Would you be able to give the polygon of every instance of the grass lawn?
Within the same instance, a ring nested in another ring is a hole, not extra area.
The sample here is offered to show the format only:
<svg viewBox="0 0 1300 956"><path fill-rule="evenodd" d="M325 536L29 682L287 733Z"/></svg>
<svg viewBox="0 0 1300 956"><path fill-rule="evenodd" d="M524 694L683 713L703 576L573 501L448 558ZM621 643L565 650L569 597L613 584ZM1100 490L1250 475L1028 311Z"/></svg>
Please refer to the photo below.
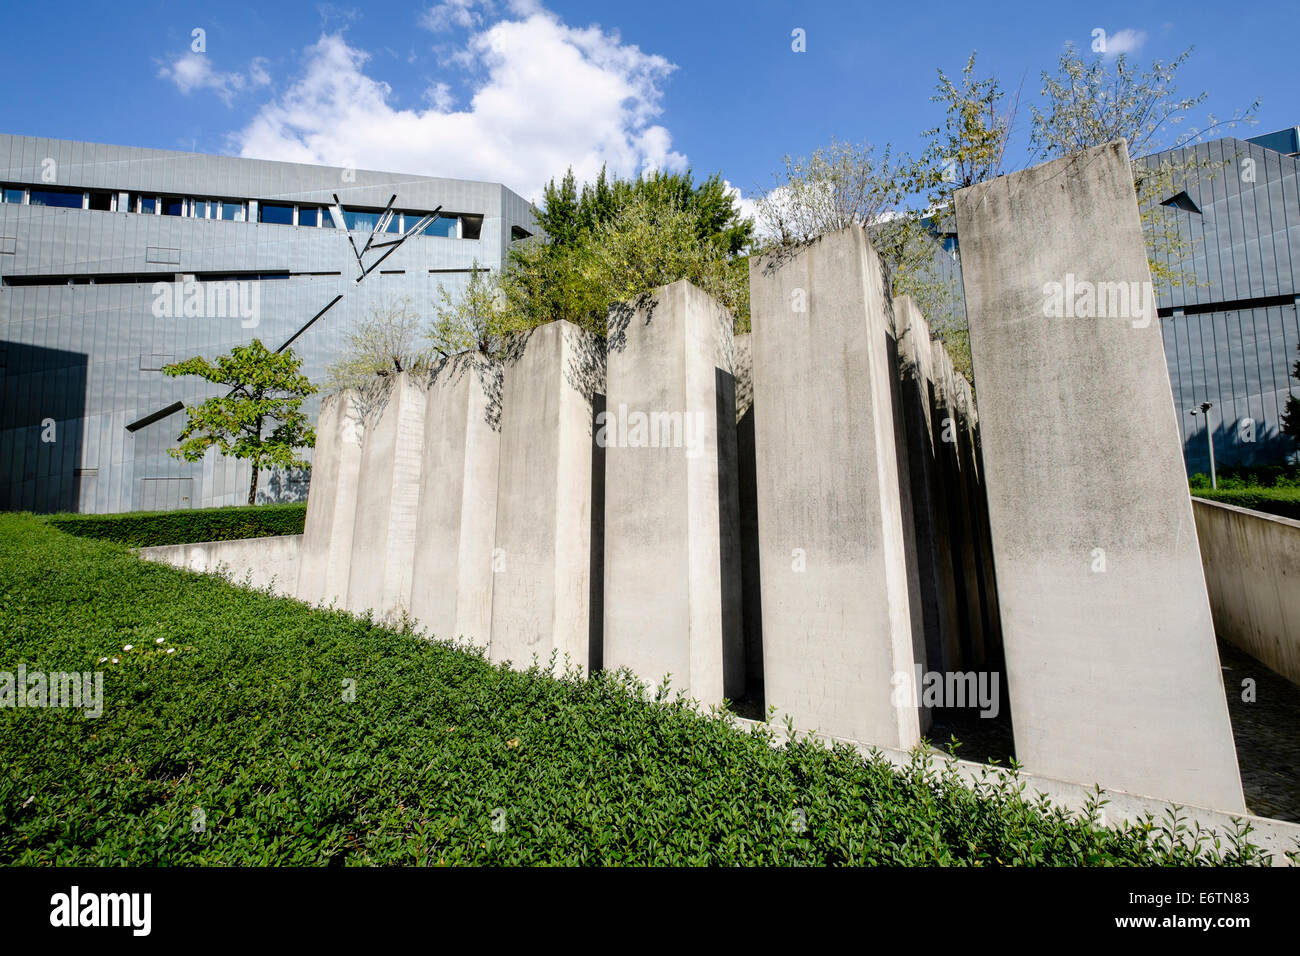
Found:
<svg viewBox="0 0 1300 956"><path fill-rule="evenodd" d="M0 864L405 864L1130 864L1263 861L1252 846L1164 850L1140 827L1117 833L1026 803L1008 785L978 794L917 765L911 773L806 741L774 748L769 740L673 703L640 700L617 676L565 680L493 666L477 654L135 558L123 544L69 536L33 515L0 515L0 671L104 671L104 714L97 720L67 709L0 708Z"/></svg>

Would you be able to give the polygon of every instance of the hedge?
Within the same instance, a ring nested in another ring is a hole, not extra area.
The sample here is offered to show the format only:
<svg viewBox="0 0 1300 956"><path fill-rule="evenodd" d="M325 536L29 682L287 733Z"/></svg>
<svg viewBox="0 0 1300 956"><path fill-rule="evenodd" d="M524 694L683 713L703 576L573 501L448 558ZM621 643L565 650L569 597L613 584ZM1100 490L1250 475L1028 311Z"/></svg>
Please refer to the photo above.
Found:
<svg viewBox="0 0 1300 956"><path fill-rule="evenodd" d="M120 545L62 535L32 515L0 515L0 630L5 636L0 670L103 672L103 714L94 719L72 709L0 707L0 865L685 864L714 865L938 864L942 865L1267 863L1242 828L1220 846L1162 843L1160 821L1114 829L1022 797L1012 781L973 790L918 760L910 770L803 739L785 743L700 713L668 694L649 698L623 674L553 677L545 666L518 672L465 649L162 565L142 562Z"/></svg>
<svg viewBox="0 0 1300 956"><path fill-rule="evenodd" d="M1300 520L1300 488L1290 487L1264 487L1255 486L1246 488L1213 490L1206 488L1197 488L1192 490L1192 495L1199 498L1293 519Z"/></svg>
<svg viewBox="0 0 1300 956"><path fill-rule="evenodd" d="M78 536L119 542L134 547L298 534L302 534L306 512L306 503L295 503L236 507L95 515L85 514L59 514L44 519L55 528Z"/></svg>

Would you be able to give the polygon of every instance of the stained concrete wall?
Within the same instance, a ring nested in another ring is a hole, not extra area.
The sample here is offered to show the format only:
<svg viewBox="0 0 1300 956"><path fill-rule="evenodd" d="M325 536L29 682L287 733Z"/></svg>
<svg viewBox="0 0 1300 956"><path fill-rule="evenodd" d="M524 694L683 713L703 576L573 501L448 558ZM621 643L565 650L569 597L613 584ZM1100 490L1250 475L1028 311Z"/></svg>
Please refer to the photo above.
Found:
<svg viewBox="0 0 1300 956"><path fill-rule="evenodd" d="M732 316L701 290L684 280L659 289L637 304L614 306L609 316L607 412L596 438L605 451L604 667L625 667L654 687L671 674L673 689L706 705L743 696L745 686Z"/></svg>
<svg viewBox="0 0 1300 956"><path fill-rule="evenodd" d="M490 636L500 435L501 367L474 353L464 353L441 363L433 372L426 399L421 478L409 607L414 618L435 637L462 639L487 648Z"/></svg>
<svg viewBox="0 0 1300 956"><path fill-rule="evenodd" d="M384 386L362 410L363 430L346 608L358 614L372 609L378 617L395 619L406 607L410 595L415 545L415 528L419 496L426 399L424 385L405 372L387 379Z"/></svg>
<svg viewBox="0 0 1300 956"><path fill-rule="evenodd" d="M137 553L143 559L197 572L220 573L236 584L245 584L256 589L269 589L278 596L295 597L303 535L287 535L148 547L138 549Z"/></svg>
<svg viewBox="0 0 1300 956"><path fill-rule="evenodd" d="M891 703L891 681L899 674L912 674L922 636L913 632L894 408L894 372L888 351L893 322L881 264L861 229L854 226L795 251L751 259L750 268L757 489L761 561L766 703L793 717L796 726L883 745L909 747L920 740L918 709Z"/></svg>
<svg viewBox="0 0 1300 956"><path fill-rule="evenodd" d="M524 345L506 363L503 386L490 659L528 667L535 657L544 665L555 651L559 669L569 662L585 671L600 665L604 487L604 453L595 443L595 416L604 408L605 364L604 343L570 323L561 320L530 331Z"/></svg>
<svg viewBox="0 0 1300 956"><path fill-rule="evenodd" d="M316 428L316 441L296 594L299 599L315 604L346 604L361 454L361 414L357 393L346 391L326 397Z"/></svg>
<svg viewBox="0 0 1300 956"><path fill-rule="evenodd" d="M1081 296L1069 314L1055 308L1063 289L1082 290L1078 283L1136 283L1139 296L1151 283L1126 146L1119 141L957 192L956 207L981 420L981 435L1017 757L1030 771L1223 810L1243 811L1244 804L1159 330L1149 303L1145 321L1110 298L1107 317L1050 317L1085 312Z"/></svg>
<svg viewBox="0 0 1300 956"><path fill-rule="evenodd" d="M1193 511L1216 633L1221 638L1237 646L1293 682L1300 685L1300 521L1194 498Z"/></svg>

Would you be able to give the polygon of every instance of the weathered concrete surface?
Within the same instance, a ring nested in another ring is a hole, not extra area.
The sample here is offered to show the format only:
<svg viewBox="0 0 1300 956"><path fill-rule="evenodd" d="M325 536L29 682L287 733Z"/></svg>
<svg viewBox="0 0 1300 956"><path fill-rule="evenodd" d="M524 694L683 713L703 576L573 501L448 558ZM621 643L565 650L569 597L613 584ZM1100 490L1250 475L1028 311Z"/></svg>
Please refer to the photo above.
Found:
<svg viewBox="0 0 1300 956"><path fill-rule="evenodd" d="M492 589L500 435L501 367L476 354L466 353L443 362L434 370L426 401L423 459L410 602L411 613L434 637L466 640L486 648L490 642Z"/></svg>
<svg viewBox="0 0 1300 956"><path fill-rule="evenodd" d="M1193 498L1193 511L1216 633L1295 683L1300 685L1300 521L1262 513L1217 502Z"/></svg>
<svg viewBox="0 0 1300 956"><path fill-rule="evenodd" d="M979 392L983 453L1017 757L1033 772L1237 813L1244 804L1158 323L1146 295L1150 279L1126 147L1119 141L957 192L956 203L973 358ZM1129 307L1108 293L1104 317L1048 317L1089 312L1079 283L1137 283L1138 294ZM1067 287L1072 293L1070 311L1057 308Z"/></svg>
<svg viewBox="0 0 1300 956"><path fill-rule="evenodd" d="M654 687L670 675L675 689L707 706L742 696L745 688L732 316L701 290L685 280L660 288L640 304L615 306L609 313L607 411L596 436L606 460L603 666L612 669L625 667Z"/></svg>
<svg viewBox="0 0 1300 956"><path fill-rule="evenodd" d="M938 444L942 439L943 425L935 421L933 404L935 387L934 350L928 324L910 296L895 297L894 311L899 340L902 404L908 436L909 468L921 590L921 605L928 669L942 671L957 669L962 665L959 638L960 627L949 530L949 506Z"/></svg>
<svg viewBox="0 0 1300 956"><path fill-rule="evenodd" d="M326 397L315 429L317 438L314 454L296 596L309 603L325 605L346 603L361 452L361 414L356 392L345 391Z"/></svg>
<svg viewBox="0 0 1300 956"><path fill-rule="evenodd" d="M530 666L535 656L544 665L555 651L559 670L569 663L585 670L600 665L603 528L604 453L595 443L595 417L604 408L605 360L603 343L567 321L557 321L531 331L519 355L506 361L502 404L490 656L493 661L511 660L518 667Z"/></svg>
<svg viewBox="0 0 1300 956"><path fill-rule="evenodd" d="M753 407L753 365L751 332L734 336L735 366L737 469L738 500L740 523L742 593L745 660L745 695L760 711L764 705L761 596L761 568L757 495L757 478L754 439L755 426Z"/></svg>
<svg viewBox="0 0 1300 956"><path fill-rule="evenodd" d="M279 596L294 597L299 574L299 563L304 535L286 535L138 548L137 554L143 559L197 572L219 574L236 584L245 584L253 589L270 590Z"/></svg>
<svg viewBox="0 0 1300 956"><path fill-rule="evenodd" d="M891 702L894 676L911 674L918 659L914 641L893 398L894 383L889 351L892 322L880 263L861 229L855 227L828 236L796 252L751 259L750 269L755 420L766 702L794 719L796 726L872 743L907 748L920 740L919 716L916 707Z"/></svg>
<svg viewBox="0 0 1300 956"><path fill-rule="evenodd" d="M379 618L394 619L405 609L411 590L416 518L419 496L426 397L424 388L408 372L391 377L365 410L349 579L347 608L357 614L372 609Z"/></svg>

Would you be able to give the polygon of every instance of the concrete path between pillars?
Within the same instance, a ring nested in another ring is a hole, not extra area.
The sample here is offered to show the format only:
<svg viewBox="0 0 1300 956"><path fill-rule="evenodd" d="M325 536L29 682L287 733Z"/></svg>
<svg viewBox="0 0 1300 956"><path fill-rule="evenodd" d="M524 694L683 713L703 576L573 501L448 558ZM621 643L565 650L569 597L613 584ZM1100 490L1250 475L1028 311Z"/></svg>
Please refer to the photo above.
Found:
<svg viewBox="0 0 1300 956"><path fill-rule="evenodd" d="M920 741L920 717L912 702L894 703L893 688L924 660L923 633L912 621L908 550L895 419L895 369L891 363L892 311L880 262L861 229L855 226L791 251L750 259L755 428L766 701L801 728L905 750Z"/></svg>
<svg viewBox="0 0 1300 956"><path fill-rule="evenodd" d="M981 426L983 457L1017 757L1032 772L1233 812L1245 809L1143 236L1126 145L1117 141L957 192L956 209Z"/></svg>
<svg viewBox="0 0 1300 956"><path fill-rule="evenodd" d="M605 538L604 667L625 667L654 687L671 674L671 688L708 706L744 695L745 686L741 585L741 548L738 505L733 317L704 292L685 280L660 288L636 304L615 306L609 316L607 409L597 433L606 461Z"/></svg>

